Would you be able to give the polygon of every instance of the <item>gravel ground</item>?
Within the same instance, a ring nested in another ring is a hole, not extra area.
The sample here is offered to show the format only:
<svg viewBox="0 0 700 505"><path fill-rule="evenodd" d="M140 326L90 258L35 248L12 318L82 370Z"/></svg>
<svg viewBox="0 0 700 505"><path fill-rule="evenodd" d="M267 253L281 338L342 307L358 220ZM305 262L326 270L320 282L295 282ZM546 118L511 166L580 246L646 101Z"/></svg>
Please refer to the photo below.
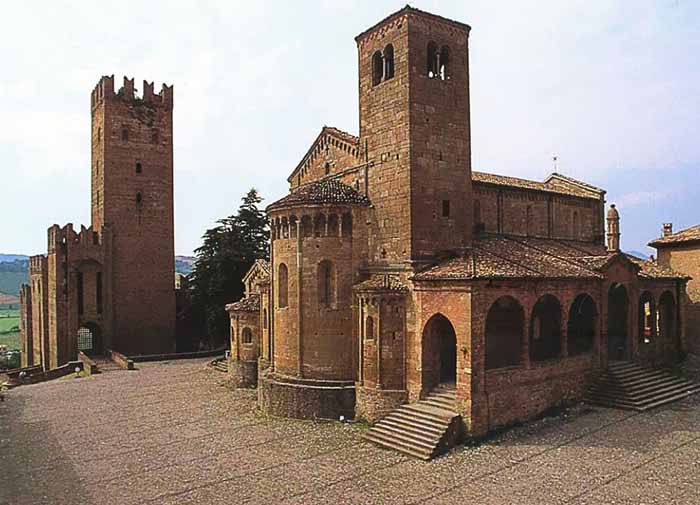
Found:
<svg viewBox="0 0 700 505"><path fill-rule="evenodd" d="M700 504L700 395L665 408L642 414L581 406L560 417L545 419L506 432L477 447L463 447L427 464L362 442L363 426L267 418L255 412L255 390L230 391L224 384L224 375L207 367L203 359L166 363L140 364L137 371L114 371L87 378L26 386L10 391L0 406L0 504L228 504L235 503L336 504L428 503L529 504Z"/></svg>

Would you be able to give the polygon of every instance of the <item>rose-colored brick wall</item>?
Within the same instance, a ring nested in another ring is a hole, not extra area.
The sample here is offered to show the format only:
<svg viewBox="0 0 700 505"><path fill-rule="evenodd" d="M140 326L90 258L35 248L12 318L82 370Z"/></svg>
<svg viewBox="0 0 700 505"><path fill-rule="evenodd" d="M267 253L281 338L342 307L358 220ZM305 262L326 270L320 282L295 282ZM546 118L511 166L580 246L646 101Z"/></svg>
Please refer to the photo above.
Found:
<svg viewBox="0 0 700 505"><path fill-rule="evenodd" d="M144 82L142 99L135 96L133 80L124 79L124 85L116 95L113 90L113 78L103 78L92 94L92 177L93 227L98 230L108 224L113 234L111 257L113 267L112 299L114 314L114 347L127 354L145 354L173 351L175 330L173 179L173 88L164 87L160 95L154 95L152 86Z"/></svg>
<svg viewBox="0 0 700 505"><path fill-rule="evenodd" d="M660 264L667 266L692 278L687 285L687 294L683 296L684 301L685 319L684 331L688 350L695 354L700 354L700 246L696 244L684 245L669 247L658 248L658 260Z"/></svg>

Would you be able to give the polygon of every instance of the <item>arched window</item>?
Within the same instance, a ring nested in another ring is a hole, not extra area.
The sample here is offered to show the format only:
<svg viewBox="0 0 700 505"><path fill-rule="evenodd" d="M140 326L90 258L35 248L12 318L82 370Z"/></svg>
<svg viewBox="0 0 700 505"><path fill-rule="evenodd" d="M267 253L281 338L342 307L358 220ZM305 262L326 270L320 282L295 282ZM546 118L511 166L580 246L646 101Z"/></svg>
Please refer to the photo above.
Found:
<svg viewBox="0 0 700 505"><path fill-rule="evenodd" d="M588 294L581 294L573 301L569 311L569 315L567 327L567 342L568 354L572 356L589 352L593 350L595 336L597 332L597 309L594 301Z"/></svg>
<svg viewBox="0 0 700 505"><path fill-rule="evenodd" d="M301 224L302 238L311 237L313 232L313 226L311 217L308 215L304 215L301 220Z"/></svg>
<svg viewBox="0 0 700 505"><path fill-rule="evenodd" d="M123 128L121 132L121 140L125 142L129 140L129 132L127 128Z"/></svg>
<svg viewBox="0 0 700 505"><path fill-rule="evenodd" d="M503 296L494 302L487 314L485 331L486 369L493 369L518 365L521 360L521 354L524 331L524 312L522 306L513 298L509 296Z"/></svg>
<svg viewBox="0 0 700 505"><path fill-rule="evenodd" d="M394 77L394 50L392 44L388 44L384 51L384 80L388 80Z"/></svg>
<svg viewBox="0 0 700 505"><path fill-rule="evenodd" d="M139 162L137 162L135 166L135 171L137 174L141 174L142 172L142 164Z"/></svg>
<svg viewBox="0 0 700 505"><path fill-rule="evenodd" d="M322 260L318 266L318 289L319 303L321 306L330 307L335 303L335 274L333 264L327 260Z"/></svg>
<svg viewBox="0 0 700 505"><path fill-rule="evenodd" d="M339 227L338 216L335 214L331 214L328 219L328 237L337 237L339 232Z"/></svg>
<svg viewBox="0 0 700 505"><path fill-rule="evenodd" d="M135 200L138 206L140 206L142 202L142 194L139 192L137 192L136 195Z"/></svg>
<svg viewBox="0 0 700 505"><path fill-rule="evenodd" d="M376 51L372 57L372 85L375 86L379 84L382 80L383 76L383 60L382 55L380 51Z"/></svg>
<svg viewBox="0 0 700 505"><path fill-rule="evenodd" d="M91 351L93 348L93 333L89 328L85 327L79 327L77 334L77 345L78 351Z"/></svg>
<svg viewBox="0 0 700 505"><path fill-rule="evenodd" d="M437 47L435 43L431 41L428 43L427 50L427 68L426 73L429 78L435 78L438 74L438 54Z"/></svg>
<svg viewBox="0 0 700 505"><path fill-rule="evenodd" d="M448 46L443 46L440 51L438 61L439 69L439 73L440 79L445 80L450 79L449 65L450 61L449 50Z"/></svg>
<svg viewBox="0 0 700 505"><path fill-rule="evenodd" d="M288 306L288 271L287 266L283 263L281 263L278 268L278 308L284 308Z"/></svg>
<svg viewBox="0 0 700 505"><path fill-rule="evenodd" d="M663 293L659 299L657 325L657 334L662 338L667 339L673 337L675 340L676 324L676 310L674 296L668 291Z"/></svg>
<svg viewBox="0 0 700 505"><path fill-rule="evenodd" d="M289 219L289 234L290 238L297 238L297 220L296 216L292 215Z"/></svg>
<svg viewBox="0 0 700 505"><path fill-rule="evenodd" d="M342 216L342 237L352 237L352 226L353 228L352 215L349 213L347 213Z"/></svg>
<svg viewBox="0 0 700 505"><path fill-rule="evenodd" d="M573 239L578 240L580 237L580 229L579 216L577 211L573 211L572 224L572 233Z"/></svg>
<svg viewBox="0 0 700 505"><path fill-rule="evenodd" d="M638 313L639 317L639 342L643 344L650 344L656 335L656 326L657 314L652 294L646 290L640 296Z"/></svg>
<svg viewBox="0 0 700 505"><path fill-rule="evenodd" d="M540 361L554 358L560 355L561 351L561 305L557 298L551 295L545 295L538 300L533 310L530 325L530 335L529 339L530 347L530 356L532 361Z"/></svg>
<svg viewBox="0 0 700 505"><path fill-rule="evenodd" d="M375 338L374 329L374 321L373 317L368 315L366 318L365 325L365 335L366 339L373 339Z"/></svg>
<svg viewBox="0 0 700 505"><path fill-rule="evenodd" d="M253 335L252 331L249 327L245 327L242 332L242 343L248 345L252 344L253 342Z"/></svg>
<svg viewBox="0 0 700 505"><path fill-rule="evenodd" d="M326 224L326 218L324 214L319 214L315 217L314 224L314 237L321 237L325 236Z"/></svg>

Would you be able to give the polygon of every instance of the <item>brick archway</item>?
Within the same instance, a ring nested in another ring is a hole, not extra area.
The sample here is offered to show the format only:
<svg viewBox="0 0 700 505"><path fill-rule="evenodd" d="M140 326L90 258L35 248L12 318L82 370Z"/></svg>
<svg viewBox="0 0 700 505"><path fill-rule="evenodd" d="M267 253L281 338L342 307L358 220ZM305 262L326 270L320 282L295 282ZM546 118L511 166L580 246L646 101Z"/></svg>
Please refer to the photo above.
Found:
<svg viewBox="0 0 700 505"><path fill-rule="evenodd" d="M608 294L607 335L607 343L608 359L612 361L630 359L629 341L630 323L629 318L630 308L629 295L626 287L621 284L613 284L610 288Z"/></svg>
<svg viewBox="0 0 700 505"><path fill-rule="evenodd" d="M77 351L81 351L88 355L95 355L103 353L102 344L102 335L100 327L96 323L88 322L80 326L76 333L77 347Z"/></svg>
<svg viewBox="0 0 700 505"><path fill-rule="evenodd" d="M434 314L425 325L422 336L422 351L423 387L426 391L441 383L452 384L456 383L456 362L457 358L456 345L456 333L451 322L443 314Z"/></svg>

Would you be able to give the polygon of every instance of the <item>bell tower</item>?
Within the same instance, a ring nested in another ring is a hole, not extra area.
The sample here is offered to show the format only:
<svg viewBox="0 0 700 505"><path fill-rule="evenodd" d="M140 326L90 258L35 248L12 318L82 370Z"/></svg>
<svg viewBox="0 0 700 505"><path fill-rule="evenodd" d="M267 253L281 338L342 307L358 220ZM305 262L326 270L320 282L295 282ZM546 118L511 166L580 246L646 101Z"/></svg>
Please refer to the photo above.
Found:
<svg viewBox="0 0 700 505"><path fill-rule="evenodd" d="M372 263L386 265L419 264L444 251L456 251L470 246L472 234L470 111L469 92L469 26L407 6L356 37L359 62L360 144L368 164L368 195L374 207L374 225L370 237Z"/></svg>
<svg viewBox="0 0 700 505"><path fill-rule="evenodd" d="M175 318L174 265L173 159L173 87L163 86L159 94L155 94L153 83L143 82L143 96L137 96L133 79L124 78L123 87L114 93L114 77L104 76L93 90L91 100L92 125L92 224L96 232L108 227L113 235L110 259L112 268L113 342L116 350L129 354L163 353L174 350Z"/></svg>

